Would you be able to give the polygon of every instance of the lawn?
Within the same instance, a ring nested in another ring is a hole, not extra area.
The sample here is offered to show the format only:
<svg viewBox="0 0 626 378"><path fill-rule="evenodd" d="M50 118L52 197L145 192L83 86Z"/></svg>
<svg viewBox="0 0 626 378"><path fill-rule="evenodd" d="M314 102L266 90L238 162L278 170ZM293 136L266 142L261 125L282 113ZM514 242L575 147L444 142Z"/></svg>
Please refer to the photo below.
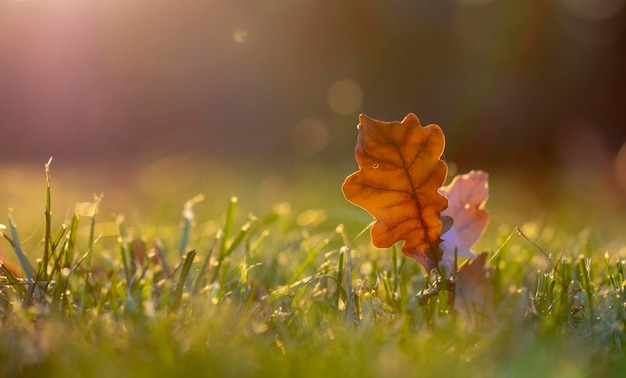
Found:
<svg viewBox="0 0 626 378"><path fill-rule="evenodd" d="M107 175L96 168L51 165L50 189L42 166L3 167L2 193L12 218L5 223L0 248L3 262L0 295L0 376L118 377L175 376L404 377L408 376L493 377L610 377L626 375L624 273L626 216L591 183L576 185L568 178L555 178L550 197L531 191L522 175L491 171L490 225L474 250L489 252L494 314L490 318L478 310L467 313L454 312L444 291L421 303L416 297L431 288L437 278L401 253L399 244L386 250L373 247L369 238L370 215L342 199L340 185L355 166L283 170L257 169L172 159L128 173ZM105 192L95 212L94 192Z"/></svg>

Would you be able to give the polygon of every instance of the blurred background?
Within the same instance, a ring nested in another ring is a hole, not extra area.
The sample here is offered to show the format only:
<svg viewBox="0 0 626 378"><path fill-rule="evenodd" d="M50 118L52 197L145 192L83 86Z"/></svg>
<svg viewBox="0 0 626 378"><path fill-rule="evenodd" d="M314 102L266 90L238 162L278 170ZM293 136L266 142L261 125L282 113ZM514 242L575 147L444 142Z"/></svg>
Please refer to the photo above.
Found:
<svg viewBox="0 0 626 378"><path fill-rule="evenodd" d="M438 123L447 137L446 156L454 172L481 169L516 176L509 186L531 191L537 203L563 198L563 187L593 210L600 199L624 206L626 194L626 0L458 0L454 1L306 0L163 1L157 0L41 0L21 1L1 0L0 5L0 161L4 164L35 162L39 168L53 154L57 166L76 167L75 176L82 164L92 168L81 179L107 174L119 189L138 177L145 189L180 188L178 176L162 177L169 166L176 175L194 176L203 171L192 164L205 158L216 166L231 164L262 166L271 172L258 179L270 194L287 184L279 171L292 162L335 168L337 177L326 184L337 191L342 179L355 168L353 153L359 112L385 121L399 120L414 111L424 124Z"/></svg>

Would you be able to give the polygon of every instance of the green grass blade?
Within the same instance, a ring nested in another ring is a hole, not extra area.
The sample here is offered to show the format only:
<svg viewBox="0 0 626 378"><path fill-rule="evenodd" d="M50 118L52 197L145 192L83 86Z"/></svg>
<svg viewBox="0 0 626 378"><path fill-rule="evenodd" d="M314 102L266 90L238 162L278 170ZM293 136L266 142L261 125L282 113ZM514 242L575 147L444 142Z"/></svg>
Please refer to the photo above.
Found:
<svg viewBox="0 0 626 378"><path fill-rule="evenodd" d="M226 257L232 253L241 243L248 234L253 223L255 219L252 219L244 224L240 229L237 234L229 244L224 256L222 258Z"/></svg>
<svg viewBox="0 0 626 378"><path fill-rule="evenodd" d="M26 279L30 282L34 281L34 276L33 269L31 266L22 249L16 226L13 220L11 215L9 213L8 219L9 227L11 234L12 241L14 250L17 256L23 271Z"/></svg>
<svg viewBox="0 0 626 378"><path fill-rule="evenodd" d="M195 283L192 291L194 294L199 292L201 288L205 285L206 281L206 276L211 259L214 250L218 240L217 238L213 238L211 245L208 250L207 256L198 274L198 277Z"/></svg>
<svg viewBox="0 0 626 378"><path fill-rule="evenodd" d="M21 297L25 297L27 291L26 289L4 264L1 260L0 263L0 270L2 273L7 279L7 280L12 287L16 290Z"/></svg>
<svg viewBox="0 0 626 378"><path fill-rule="evenodd" d="M354 303L352 289L352 272L353 268L352 257L350 246L349 239L346 233L343 225L342 224L336 227L336 232L341 236L343 241L343 245L342 249L345 255L346 264L345 269L345 290L347 294L347 317L350 323L352 315L354 312Z"/></svg>
<svg viewBox="0 0 626 378"><path fill-rule="evenodd" d="M55 283L54 288L52 295L52 308L55 310L61 310L61 306L62 296L66 291L67 284L67 280L72 271L67 267L59 267L56 271ZM67 249L69 243L64 243L63 249ZM50 276L53 277L53 275Z"/></svg>
<svg viewBox="0 0 626 378"><path fill-rule="evenodd" d="M95 233L96 217L98 212L98 208L101 201L103 197L103 194L98 195L94 195L94 202L86 202L80 203L76 206L75 213L80 217L86 217L90 218L89 232L86 251L81 258L81 261L86 259L86 266L88 270L91 269L92 253L95 237Z"/></svg>
<svg viewBox="0 0 626 378"><path fill-rule="evenodd" d="M228 236L231 232L233 224L235 210L237 201L237 197L232 197L229 206L226 222L222 233L218 232L217 238L221 238L221 248L217 263L212 277L212 281L219 277L225 258L229 255L237 248L248 234L252 225L256 220L255 216L251 216L249 221L243 225L236 236L229 243L227 240Z"/></svg>
<svg viewBox="0 0 626 378"><path fill-rule="evenodd" d="M391 248L392 270L393 292L397 292L398 288L399 281L400 281L398 273L398 267L397 248L395 243Z"/></svg>
<svg viewBox="0 0 626 378"><path fill-rule="evenodd" d="M79 221L79 215L75 212L73 218L72 216L72 221L69 228L69 232L70 232L66 249L64 249L64 257L63 266L67 267L71 266L74 257L77 237L77 233Z"/></svg>
<svg viewBox="0 0 626 378"><path fill-rule="evenodd" d="M127 226L126 228L125 220L123 216L119 216L116 221L117 223L119 235L118 240L120 251L120 255L125 276L127 282L130 282L130 278L132 275L130 271L130 259L131 259L129 246L128 235Z"/></svg>
<svg viewBox="0 0 626 378"><path fill-rule="evenodd" d="M318 245L314 248L309 247L309 243L308 235L303 235L303 243L307 249L307 253L304 259L296 269L288 281L290 283L297 281L305 271L307 267L312 266L315 261L315 257L331 242L327 239L324 240Z"/></svg>
<svg viewBox="0 0 626 378"><path fill-rule="evenodd" d="M194 205L204 200L204 196L200 194L195 196L187 201L184 206L183 213L181 229L181 235L179 247L179 255L182 259L184 252L187 248L189 241L189 235L193 224L194 214L193 209Z"/></svg>
<svg viewBox="0 0 626 378"><path fill-rule="evenodd" d="M222 239L220 251L220 261L226 255L228 248L228 241L233 225L234 219L238 198L234 196L231 197L227 211L226 218L222 233Z"/></svg>
<svg viewBox="0 0 626 378"><path fill-rule="evenodd" d="M340 307L341 294L340 296L341 291L345 291L343 287L343 280L345 265L345 256L346 252L344 248L342 247L339 252L338 259L337 271L336 276L336 283L337 287L335 300L335 304L339 309ZM348 298L351 294L346 292Z"/></svg>
<svg viewBox="0 0 626 378"><path fill-rule="evenodd" d="M44 211L45 219L44 244L44 253L42 263L43 270L39 270L38 279L48 280L46 268L51 254L51 236L51 182L50 167L52 160L51 156L45 166L44 165L46 182L45 193L45 213Z"/></svg>
<svg viewBox="0 0 626 378"><path fill-rule="evenodd" d="M182 267L180 276L174 294L172 306L172 311L177 311L180 306L185 285L187 281L191 267L194 261L196 255L196 251L192 250L186 254Z"/></svg>
<svg viewBox="0 0 626 378"><path fill-rule="evenodd" d="M92 257L93 253L92 254L94 244L95 236L95 228L96 218L95 214L91 217L90 226L88 240L86 256L86 265L88 270L92 269L91 268Z"/></svg>

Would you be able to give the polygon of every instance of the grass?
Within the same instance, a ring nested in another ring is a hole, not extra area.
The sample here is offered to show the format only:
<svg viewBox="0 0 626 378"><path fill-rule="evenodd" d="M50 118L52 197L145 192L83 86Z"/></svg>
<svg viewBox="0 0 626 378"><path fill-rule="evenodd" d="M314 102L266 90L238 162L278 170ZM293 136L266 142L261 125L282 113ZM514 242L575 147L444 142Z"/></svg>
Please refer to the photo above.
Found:
<svg viewBox="0 0 626 378"><path fill-rule="evenodd" d="M369 243L367 214L329 208L297 210L286 204L270 205L256 216L243 211L237 197L209 200L222 211L210 216L197 210L209 199L197 196L180 203L177 216L145 223L118 215L111 220L102 213L100 199L81 204L59 224L52 215L52 194L47 165L42 235L22 239L12 217L2 231L4 262L0 274L0 376L126 377L149 376L277 376L404 377L408 376L499 377L609 377L626 375L625 342L626 309L623 247L611 241L598 240L587 230L564 233L548 224L528 223L518 228L496 223L480 242L490 254L493 276L495 319L484 319L478 311L468 316L453 313L443 292L421 306L415 296L434 284L434 277L425 276L421 267L394 248L379 251Z"/></svg>

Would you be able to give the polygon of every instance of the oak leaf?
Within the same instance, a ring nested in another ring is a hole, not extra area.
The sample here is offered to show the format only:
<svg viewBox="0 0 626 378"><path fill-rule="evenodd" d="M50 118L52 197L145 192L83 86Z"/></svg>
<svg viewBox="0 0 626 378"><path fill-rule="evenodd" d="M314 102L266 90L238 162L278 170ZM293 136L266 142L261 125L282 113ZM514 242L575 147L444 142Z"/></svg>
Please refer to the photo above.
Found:
<svg viewBox="0 0 626 378"><path fill-rule="evenodd" d="M456 278L454 298L454 306L455 310L469 317L473 317L476 322L482 322L495 318L494 293L495 289L492 281L493 271L493 267L486 267L488 253L484 252L473 258L469 259L460 266ZM449 295L449 302L453 298Z"/></svg>
<svg viewBox="0 0 626 378"><path fill-rule="evenodd" d="M449 200L449 207L443 211L442 215L451 217L453 221L452 228L442 236L443 241L440 246L443 252L442 260L446 267L446 272L452 272L455 250L459 257L474 257L470 249L478 240L486 228L490 215L484 207L488 197L488 174L483 171L473 170L463 175L457 175L448 186L441 188L440 192Z"/></svg>
<svg viewBox="0 0 626 378"><path fill-rule="evenodd" d="M397 241L404 240L403 253L415 259L429 271L436 267L441 259L441 251L439 246L442 229L441 212L448 206L448 201L438 190L444 182L447 174L447 165L441 158L445 143L443 132L438 125L422 126L415 114L409 114L400 122L382 122L360 114L355 155L360 170L348 176L342 186L342 190L346 199L368 211L376 220L371 230L372 241L375 246L381 248L391 247Z"/></svg>

